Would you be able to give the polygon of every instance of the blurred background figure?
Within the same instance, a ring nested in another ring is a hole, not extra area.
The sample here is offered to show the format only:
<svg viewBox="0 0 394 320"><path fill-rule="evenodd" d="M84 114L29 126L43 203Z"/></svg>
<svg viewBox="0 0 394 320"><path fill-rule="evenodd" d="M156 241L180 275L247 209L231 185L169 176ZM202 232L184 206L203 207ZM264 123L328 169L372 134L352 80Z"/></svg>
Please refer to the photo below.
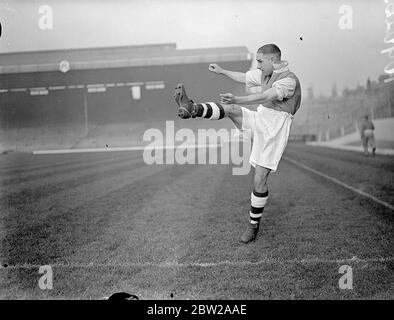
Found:
<svg viewBox="0 0 394 320"><path fill-rule="evenodd" d="M368 115L365 115L362 123L361 124L361 130L360 128L361 134L361 138L365 156L369 156L368 145L370 145L372 149L372 156L375 156L376 147L374 135L374 130L375 128L373 122L370 120Z"/></svg>

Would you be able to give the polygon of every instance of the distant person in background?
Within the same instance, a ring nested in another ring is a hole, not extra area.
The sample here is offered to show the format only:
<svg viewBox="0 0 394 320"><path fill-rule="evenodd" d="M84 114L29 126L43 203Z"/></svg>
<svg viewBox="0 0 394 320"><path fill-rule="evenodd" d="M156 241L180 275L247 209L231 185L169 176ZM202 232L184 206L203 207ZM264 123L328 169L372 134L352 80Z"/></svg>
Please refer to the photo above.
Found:
<svg viewBox="0 0 394 320"><path fill-rule="evenodd" d="M373 122L369 119L368 115L365 115L364 118L363 122L361 124L361 138L365 156L369 156L368 147L368 143L372 148L372 156L375 156L376 148L374 134L374 130L375 128Z"/></svg>

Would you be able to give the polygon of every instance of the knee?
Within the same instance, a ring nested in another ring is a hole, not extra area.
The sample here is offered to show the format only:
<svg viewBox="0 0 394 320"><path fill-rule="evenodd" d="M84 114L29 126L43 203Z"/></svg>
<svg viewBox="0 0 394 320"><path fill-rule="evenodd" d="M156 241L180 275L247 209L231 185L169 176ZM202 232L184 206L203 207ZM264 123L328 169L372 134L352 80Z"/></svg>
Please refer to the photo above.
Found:
<svg viewBox="0 0 394 320"><path fill-rule="evenodd" d="M238 115L242 114L242 110L241 110L240 106L236 105L227 105L226 111L227 115L232 116L240 116Z"/></svg>

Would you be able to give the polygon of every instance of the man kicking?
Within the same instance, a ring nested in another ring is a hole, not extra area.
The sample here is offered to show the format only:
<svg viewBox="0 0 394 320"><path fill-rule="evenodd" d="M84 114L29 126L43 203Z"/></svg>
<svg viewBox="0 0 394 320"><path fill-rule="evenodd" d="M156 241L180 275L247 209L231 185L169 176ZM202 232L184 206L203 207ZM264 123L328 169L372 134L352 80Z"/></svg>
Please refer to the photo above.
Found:
<svg viewBox="0 0 394 320"><path fill-rule="evenodd" d="M235 81L246 85L247 96L236 96L230 93L221 94L221 102L195 103L188 98L183 84L178 84L175 90L175 99L178 105L178 116L184 119L199 117L216 120L227 117L232 120L236 127L242 131L247 130L252 133L253 144L249 161L254 168L254 188L251 194L250 224L241 237L241 241L245 243L255 240L258 231L259 225L268 196L268 190L267 181L269 173L276 170L287 143L293 116L300 107L301 97L300 83L296 75L289 70L287 61L281 61L281 50L274 44L266 44L258 49L256 56L257 64L257 70L249 71L245 73L226 70L215 64L209 64L209 70L215 73L224 75ZM251 105L260 104L255 112L239 105Z"/></svg>

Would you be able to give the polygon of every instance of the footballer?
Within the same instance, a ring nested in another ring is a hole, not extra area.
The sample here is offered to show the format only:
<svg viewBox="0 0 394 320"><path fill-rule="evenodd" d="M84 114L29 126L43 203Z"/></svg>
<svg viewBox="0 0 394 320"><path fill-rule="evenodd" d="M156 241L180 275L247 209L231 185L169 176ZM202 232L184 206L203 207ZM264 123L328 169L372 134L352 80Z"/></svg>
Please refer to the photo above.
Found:
<svg viewBox="0 0 394 320"><path fill-rule="evenodd" d="M228 117L241 132L250 132L253 143L249 161L254 168L254 187L251 193L251 203L248 226L246 230L241 236L240 240L245 244L256 239L261 217L269 195L267 182L270 171L275 172L287 144L292 120L294 115L300 107L301 97L300 81L295 74L289 70L288 62L281 59L281 51L276 44L266 44L259 48L256 55L257 69L245 72L247 73L226 70L216 64L209 64L209 70L214 73L225 76L235 81L246 85L246 96L236 96L231 93L220 94L220 103L209 102L205 103L195 103L188 98L183 84L178 84L175 90L175 100L178 105L178 116L184 119L200 117L212 120L219 120ZM255 112L244 106L260 104Z"/></svg>

